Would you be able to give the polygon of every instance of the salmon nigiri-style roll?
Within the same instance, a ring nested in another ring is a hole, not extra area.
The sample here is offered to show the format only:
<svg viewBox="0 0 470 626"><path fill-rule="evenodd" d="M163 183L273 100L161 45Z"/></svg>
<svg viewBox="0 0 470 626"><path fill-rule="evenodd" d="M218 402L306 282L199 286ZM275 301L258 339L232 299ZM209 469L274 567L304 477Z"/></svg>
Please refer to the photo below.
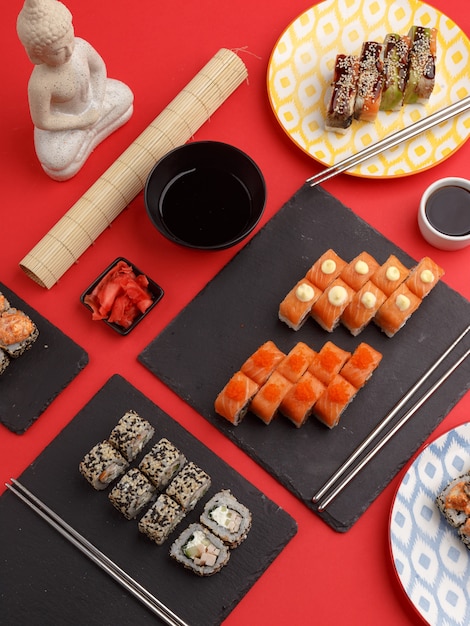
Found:
<svg viewBox="0 0 470 626"><path fill-rule="evenodd" d="M367 252L363 251L347 264L340 274L340 278L356 291L358 291L370 278L380 266L378 262Z"/></svg>
<svg viewBox="0 0 470 626"><path fill-rule="evenodd" d="M364 342L359 344L351 356L341 370L341 375L357 389L359 389L364 386L380 363L383 355L367 343Z"/></svg>
<svg viewBox="0 0 470 626"><path fill-rule="evenodd" d="M440 279L445 273L443 269L429 257L424 257L411 271L405 283L410 290L421 299L427 296Z"/></svg>
<svg viewBox="0 0 470 626"><path fill-rule="evenodd" d="M329 284L337 278L347 263L332 249L329 249L321 255L308 271L306 275L307 279L321 290L324 291Z"/></svg>
<svg viewBox="0 0 470 626"><path fill-rule="evenodd" d="M341 369L352 354L348 351L344 350L332 342L327 341L313 359L308 371L311 373L323 383L327 385Z"/></svg>
<svg viewBox="0 0 470 626"><path fill-rule="evenodd" d="M409 276L409 269L404 266L396 256L392 254L388 258L371 277L372 282L384 292L387 297Z"/></svg>
<svg viewBox="0 0 470 626"><path fill-rule="evenodd" d="M289 352L277 367L277 371L294 384L298 380L307 369L316 355L315 351L303 342L298 342Z"/></svg>
<svg viewBox="0 0 470 626"><path fill-rule="evenodd" d="M320 296L322 291L305 278L303 278L293 287L281 302L279 308L279 319L285 323L294 330L299 330L308 318L312 306Z"/></svg>
<svg viewBox="0 0 470 626"><path fill-rule="evenodd" d="M235 425L239 424L247 412L249 403L259 389L259 385L253 381L240 371L233 375L229 381L218 395L215 401L214 408L217 413Z"/></svg>
<svg viewBox="0 0 470 626"><path fill-rule="evenodd" d="M282 401L279 410L286 417L298 428L304 424L312 412L314 405L325 390L325 385L307 370L292 388L287 392Z"/></svg>
<svg viewBox="0 0 470 626"><path fill-rule="evenodd" d="M249 406L249 410L262 420L265 424L269 424L276 415L282 400L292 385L284 376L275 370L265 384L261 387L252 400Z"/></svg>
<svg viewBox="0 0 470 626"><path fill-rule="evenodd" d="M279 349L273 341L268 340L257 349L243 364L240 369L247 376L260 386L264 384L276 367L286 356L284 352Z"/></svg>
<svg viewBox="0 0 470 626"><path fill-rule="evenodd" d="M329 384L324 392L314 405L313 412L319 421L320 421L330 428L335 427L338 423L343 412L353 399L357 392L357 389L343 377L338 373Z"/></svg>
<svg viewBox="0 0 470 626"><path fill-rule="evenodd" d="M388 337L392 337L405 325L407 321L420 305L422 300L417 296L403 283L387 299L375 315L374 321Z"/></svg>
<svg viewBox="0 0 470 626"><path fill-rule="evenodd" d="M320 326L331 333L338 325L342 314L354 295L355 291L341 279L337 278L328 286L312 308L311 315Z"/></svg>
<svg viewBox="0 0 470 626"><path fill-rule="evenodd" d="M370 279L360 290L355 293L350 302L342 314L341 318L341 322L350 332L353 336L357 336L367 325L374 317L378 309L386 301L386 296Z"/></svg>

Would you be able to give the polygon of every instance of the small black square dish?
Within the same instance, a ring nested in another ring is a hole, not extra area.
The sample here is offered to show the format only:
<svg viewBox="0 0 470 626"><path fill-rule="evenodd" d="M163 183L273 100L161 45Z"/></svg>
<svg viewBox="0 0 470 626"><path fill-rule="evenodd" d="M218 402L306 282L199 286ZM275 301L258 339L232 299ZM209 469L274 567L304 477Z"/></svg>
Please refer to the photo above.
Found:
<svg viewBox="0 0 470 626"><path fill-rule="evenodd" d="M122 256L114 260L80 296L80 300L88 310L92 312L94 320L103 321L121 335L128 335L136 326L152 309L164 295L163 289L138 268Z"/></svg>

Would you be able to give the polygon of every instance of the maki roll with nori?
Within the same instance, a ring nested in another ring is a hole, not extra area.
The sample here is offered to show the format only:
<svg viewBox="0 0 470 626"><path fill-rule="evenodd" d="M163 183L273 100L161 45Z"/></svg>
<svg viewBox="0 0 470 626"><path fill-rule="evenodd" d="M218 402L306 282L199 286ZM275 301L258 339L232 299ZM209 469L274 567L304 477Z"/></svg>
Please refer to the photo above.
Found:
<svg viewBox="0 0 470 626"><path fill-rule="evenodd" d="M159 490L163 490L186 462L184 454L172 443L167 438L162 438L143 458L139 465L139 468L155 486Z"/></svg>
<svg viewBox="0 0 470 626"><path fill-rule="evenodd" d="M148 505L152 502L156 494L156 489L138 468L131 468L120 480L113 488L109 494L108 497L113 506L128 519L133 519Z"/></svg>
<svg viewBox="0 0 470 626"><path fill-rule="evenodd" d="M173 479L167 488L166 493L171 497L187 512L193 510L197 503L205 494L208 490L211 484L211 477L191 460L182 469Z"/></svg>
<svg viewBox="0 0 470 626"><path fill-rule="evenodd" d="M106 441L104 441L95 445L84 457L79 466L79 471L90 484L97 490L103 490L107 488L110 483L123 473L127 468L129 464L122 454Z"/></svg>
<svg viewBox="0 0 470 626"><path fill-rule="evenodd" d="M112 431L108 439L111 445L118 449L128 461L133 461L154 435L154 428L149 422L141 417L134 410L128 410L121 418Z"/></svg>
<svg viewBox="0 0 470 626"><path fill-rule="evenodd" d="M138 527L139 531L144 534L158 545L162 545L180 522L185 517L185 513L179 504L166 494L160 494L158 498L146 512L139 522Z"/></svg>
<svg viewBox="0 0 470 626"><path fill-rule="evenodd" d="M0 313L0 348L4 350L10 358L17 358L32 346L39 334L38 329L32 320L24 312L14 308L8 308Z"/></svg>
<svg viewBox="0 0 470 626"><path fill-rule="evenodd" d="M230 552L227 546L217 537L206 528L200 524L194 523L184 530L179 537L175 540L170 549L170 556L185 567L200 576L209 576L219 571L229 560L230 556Z"/></svg>
<svg viewBox="0 0 470 626"><path fill-rule="evenodd" d="M251 513L248 508L239 502L229 490L222 490L213 496L206 504L200 518L201 523L228 545L232 548L237 547L246 537L251 527L252 521Z"/></svg>

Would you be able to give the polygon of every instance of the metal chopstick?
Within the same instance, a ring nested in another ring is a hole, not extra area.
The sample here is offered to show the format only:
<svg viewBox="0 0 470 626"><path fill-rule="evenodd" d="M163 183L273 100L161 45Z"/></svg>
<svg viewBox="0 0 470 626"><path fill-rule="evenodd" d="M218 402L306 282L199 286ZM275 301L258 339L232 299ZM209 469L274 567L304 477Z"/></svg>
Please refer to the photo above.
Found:
<svg viewBox="0 0 470 626"><path fill-rule="evenodd" d="M417 381L401 399L370 433L362 443L358 446L338 469L323 485L315 494L312 499L313 503L319 501L333 486L354 462L386 427L397 414L399 411L411 398L450 353L460 342L470 330L470 324L454 341L437 360L427 372L422 376Z"/></svg>
<svg viewBox="0 0 470 626"><path fill-rule="evenodd" d="M189 626L180 618L142 586L84 537L74 529L18 481L12 478L10 483L5 483L6 487L78 549L147 607L153 613L170 626Z"/></svg>
<svg viewBox="0 0 470 626"><path fill-rule="evenodd" d="M325 170L311 177L306 180L312 187L322 183L331 178L349 169L358 165L366 160L375 156L386 150L396 146L404 141L409 140L433 127L446 121L457 115L470 109L470 95L461 100L433 113L426 117L421 119L407 127L392 134L354 154L331 166Z"/></svg>
<svg viewBox="0 0 470 626"><path fill-rule="evenodd" d="M410 410L405 413L396 423L362 459L346 477L342 481L319 505L318 510L323 511L365 466L388 442L416 412L427 400L463 362L470 354L470 347L426 392L413 406Z"/></svg>

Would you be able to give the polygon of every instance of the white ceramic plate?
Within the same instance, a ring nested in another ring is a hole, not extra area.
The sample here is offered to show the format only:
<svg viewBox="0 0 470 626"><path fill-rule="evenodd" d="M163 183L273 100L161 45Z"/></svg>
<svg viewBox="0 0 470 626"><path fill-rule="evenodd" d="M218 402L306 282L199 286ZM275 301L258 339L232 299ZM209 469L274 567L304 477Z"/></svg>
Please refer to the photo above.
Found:
<svg viewBox="0 0 470 626"><path fill-rule="evenodd" d="M329 166L431 113L470 95L470 41L454 22L437 10L417 0L327 0L308 9L287 27L275 45L269 61L267 79L270 104L280 125L296 145L320 163ZM356 121L345 135L325 130L324 123L335 59L338 53L359 54L363 41L370 40L382 41L388 32L406 33L414 24L438 28L436 84L428 105L407 105L398 112L380 112L374 123ZM399 146L395 147L349 171L353 175L367 177L396 177L408 175L431 167L448 157L464 143L470 134L470 113L465 113Z"/></svg>
<svg viewBox="0 0 470 626"><path fill-rule="evenodd" d="M435 505L435 497L452 479L470 469L470 422L449 431L427 446L409 467L399 487L392 507L390 523L390 541L394 567L405 592L421 616L432 626L464 626L470 624L470 552L458 538L457 534L444 519Z"/></svg>

